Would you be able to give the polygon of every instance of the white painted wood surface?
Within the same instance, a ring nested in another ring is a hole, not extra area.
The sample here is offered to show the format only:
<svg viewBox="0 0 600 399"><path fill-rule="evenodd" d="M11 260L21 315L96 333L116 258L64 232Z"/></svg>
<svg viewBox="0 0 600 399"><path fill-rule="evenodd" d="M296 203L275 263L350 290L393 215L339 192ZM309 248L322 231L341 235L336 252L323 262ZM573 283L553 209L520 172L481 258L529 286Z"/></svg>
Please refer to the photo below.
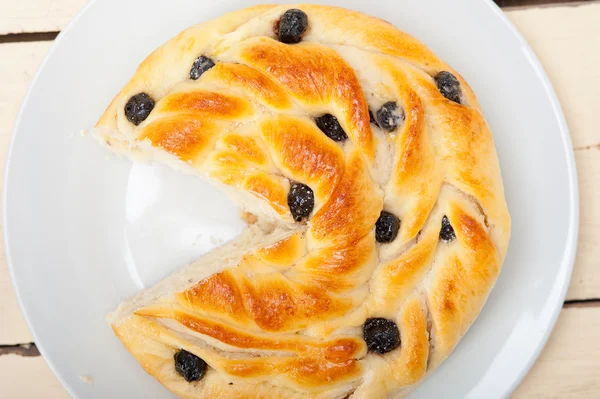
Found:
<svg viewBox="0 0 600 399"><path fill-rule="evenodd" d="M70 397L66 390L54 375L44 360L41 356L33 357L24 357L16 355L4 355L0 357L0 398L5 399L67 399Z"/></svg>
<svg viewBox="0 0 600 399"><path fill-rule="evenodd" d="M543 64L559 96L572 134L579 176L581 216L579 245L574 274L567 298L573 300L600 298L600 125L598 118L600 105L600 1L588 5L521 9L507 12L508 16L517 26L531 45ZM593 305L584 307L572 307L564 309L550 340L532 371L514 394L514 398L600 398L600 306ZM34 74L51 45L52 42L0 43L0 179L0 188L9 140L18 109ZM0 35L10 33L55 31L61 29L87 1L81 0L0 0ZM53 375L41 357L23 357L15 355L0 355L0 398L67 398L68 394ZM0 248L0 345L33 342L21 315L8 273L3 248Z"/></svg>
<svg viewBox="0 0 600 399"><path fill-rule="evenodd" d="M0 97L0 188L3 188L4 167L12 130L22 100L35 73L52 43L48 42L34 42L30 43L10 43L0 44ZM0 238L0 345L14 344L18 343L31 342L32 339L20 311L8 272L4 250L4 242Z"/></svg>
<svg viewBox="0 0 600 399"><path fill-rule="evenodd" d="M600 369L598 361L600 357L600 345L598 341L600 334L600 307L586 307L582 308L568 308L563 310L546 347L528 375L513 395L513 399L600 399Z"/></svg>
<svg viewBox="0 0 600 399"><path fill-rule="evenodd" d="M86 0L0 0L0 34L31 32L41 32L58 31L64 28L73 17L87 2Z"/></svg>

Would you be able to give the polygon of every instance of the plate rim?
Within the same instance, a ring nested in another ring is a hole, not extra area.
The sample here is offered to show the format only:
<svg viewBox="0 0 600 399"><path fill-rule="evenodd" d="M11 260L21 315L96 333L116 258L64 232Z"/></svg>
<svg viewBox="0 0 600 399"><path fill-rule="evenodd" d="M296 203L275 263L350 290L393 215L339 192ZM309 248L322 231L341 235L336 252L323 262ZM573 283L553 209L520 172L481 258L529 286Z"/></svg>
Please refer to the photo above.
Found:
<svg viewBox="0 0 600 399"><path fill-rule="evenodd" d="M580 216L579 207L579 187L575 156L571 135L563 110L555 90L546 72L534 51L514 24L493 0L484 0L485 4L503 24L520 44L522 50L540 81L549 100L560 132L565 156L569 188L568 198L570 202L568 231L563 255L557 275L563 283L553 305L553 313L549 320L544 333L537 346L531 353L521 372L507 388L505 397L509 397L521 383L536 362L541 352L546 345L561 312L572 277L577 249ZM15 140L21 124L23 114L42 71L64 38L70 31L75 23L99 0L89 0L59 33L36 72L23 99L12 130L5 163L2 211L3 236L7 266L11 280L23 318L43 359L62 385L73 398L80 399L71 385L67 383L53 362L49 357L35 330L22 300L22 293L15 275L15 266L12 261L11 255L7 214L7 200L11 192L9 175Z"/></svg>
<svg viewBox="0 0 600 399"><path fill-rule="evenodd" d="M484 0L494 13L505 25L519 42L522 50L541 82L553 109L562 138L568 175L570 207L569 212L569 224L562 261L557 276L564 273L563 284L553 306L554 310L546 329L537 347L533 350L529 360L519 375L507 391L507 398L516 390L538 359L556 325L557 320L561 312L572 277L576 257L579 232L579 222L580 218L579 207L579 189L577 169L571 135L563 110L555 90L541 62L529 44L518 29L500 8L491 0Z"/></svg>

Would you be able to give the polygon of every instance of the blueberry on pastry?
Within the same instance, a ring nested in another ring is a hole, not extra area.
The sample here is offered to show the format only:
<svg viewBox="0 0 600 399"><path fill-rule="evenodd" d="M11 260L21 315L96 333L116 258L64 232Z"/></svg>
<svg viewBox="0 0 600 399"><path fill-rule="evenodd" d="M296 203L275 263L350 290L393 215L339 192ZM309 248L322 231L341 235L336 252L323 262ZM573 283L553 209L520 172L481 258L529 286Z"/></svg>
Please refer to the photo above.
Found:
<svg viewBox="0 0 600 399"><path fill-rule="evenodd" d="M205 56L201 56L195 59L189 74L190 79L195 80L199 79L202 74L214 66L215 64L212 59Z"/></svg>
<svg viewBox="0 0 600 399"><path fill-rule="evenodd" d="M314 208L314 193L308 186L300 183L294 183L291 187L288 197L288 203L292 216L297 223L308 217Z"/></svg>
<svg viewBox="0 0 600 399"><path fill-rule="evenodd" d="M153 109L155 104L153 99L149 95L145 93L139 93L132 96L127 102L125 106L125 115L128 121L132 123L137 126L147 118L150 114Z"/></svg>
<svg viewBox="0 0 600 399"><path fill-rule="evenodd" d="M460 103L460 83L456 77L451 73L446 71L442 71L435 76L435 80L439 90L442 95L453 102Z"/></svg>
<svg viewBox="0 0 600 399"><path fill-rule="evenodd" d="M389 132L393 132L398 128L400 124L405 118L404 113L402 109L398 107L397 103L392 101L388 101L381 106L378 110L376 116L377 125Z"/></svg>
<svg viewBox="0 0 600 399"><path fill-rule="evenodd" d="M456 235L453 228L448 219L446 215L444 215L442 219L440 232L439 236L441 240L447 242L451 241L456 238Z"/></svg>
<svg viewBox="0 0 600 399"><path fill-rule="evenodd" d="M206 371L207 365L202 359L187 351L182 349L174 355L175 369L187 382L197 381L203 378Z"/></svg>
<svg viewBox="0 0 600 399"><path fill-rule="evenodd" d="M317 125L327 136L333 140L338 142L343 141L348 138L336 117L330 114L325 114L315 119Z"/></svg>
<svg viewBox="0 0 600 399"><path fill-rule="evenodd" d="M308 17L306 13L299 9L289 9L283 13L277 25L278 29L278 39L283 43L294 44L300 42L308 26Z"/></svg>
<svg viewBox="0 0 600 399"><path fill-rule="evenodd" d="M396 237L398 233L400 226L400 220L396 216L391 213L386 211L382 211L376 223L376 227L375 232L376 236L376 240L381 243L388 243L393 241Z"/></svg>
<svg viewBox="0 0 600 399"><path fill-rule="evenodd" d="M383 318L370 318L365 323L363 327L363 336L369 350L379 354L384 354L398 348L401 344L399 331L394 321Z"/></svg>

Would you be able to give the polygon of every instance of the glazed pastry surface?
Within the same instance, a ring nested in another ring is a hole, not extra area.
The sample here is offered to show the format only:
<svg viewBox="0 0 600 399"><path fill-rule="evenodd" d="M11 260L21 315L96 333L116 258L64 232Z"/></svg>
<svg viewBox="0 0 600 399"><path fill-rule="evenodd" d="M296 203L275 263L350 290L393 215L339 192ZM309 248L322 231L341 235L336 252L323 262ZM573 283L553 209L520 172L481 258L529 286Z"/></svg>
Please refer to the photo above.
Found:
<svg viewBox="0 0 600 399"><path fill-rule="evenodd" d="M479 313L498 277L510 237L510 223L493 139L473 92L463 78L420 42L385 21L345 9L311 5L265 5L241 10L187 29L151 54L109 106L97 124L97 136L111 149L130 158L157 161L213 181L259 221L241 236L122 304L109 320L115 333L148 373L181 398L386 398L406 395L450 354Z"/></svg>

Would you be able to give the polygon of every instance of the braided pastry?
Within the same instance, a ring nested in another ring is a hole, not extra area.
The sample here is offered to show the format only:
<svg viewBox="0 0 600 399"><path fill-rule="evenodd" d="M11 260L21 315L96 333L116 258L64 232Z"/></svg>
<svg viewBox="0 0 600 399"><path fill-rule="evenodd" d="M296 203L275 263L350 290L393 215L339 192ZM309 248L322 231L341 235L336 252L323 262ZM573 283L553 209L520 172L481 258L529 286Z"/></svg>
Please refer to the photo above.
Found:
<svg viewBox="0 0 600 399"><path fill-rule="evenodd" d="M206 178L227 189L242 208L258 218L241 236L124 303L109 318L113 330L148 373L181 398L382 398L405 395L448 356L480 311L497 278L508 244L510 224L494 142L474 95L465 81L421 43L384 21L345 9L311 5L282 6L266 5L238 11L188 29L152 53L110 105L96 126L99 138L114 151L135 159L151 159Z"/></svg>

